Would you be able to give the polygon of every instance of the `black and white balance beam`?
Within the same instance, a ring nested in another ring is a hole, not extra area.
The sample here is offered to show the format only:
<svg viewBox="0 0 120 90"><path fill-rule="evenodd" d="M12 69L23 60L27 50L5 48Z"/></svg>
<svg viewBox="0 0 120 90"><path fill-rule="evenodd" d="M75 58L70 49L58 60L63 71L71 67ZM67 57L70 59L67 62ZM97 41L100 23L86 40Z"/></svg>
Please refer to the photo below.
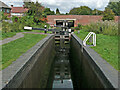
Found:
<svg viewBox="0 0 120 90"><path fill-rule="evenodd" d="M59 31L61 30L53 29L49 29L41 28L37 28L29 27L25 26L24 29L27 30L35 30L48 31Z"/></svg>

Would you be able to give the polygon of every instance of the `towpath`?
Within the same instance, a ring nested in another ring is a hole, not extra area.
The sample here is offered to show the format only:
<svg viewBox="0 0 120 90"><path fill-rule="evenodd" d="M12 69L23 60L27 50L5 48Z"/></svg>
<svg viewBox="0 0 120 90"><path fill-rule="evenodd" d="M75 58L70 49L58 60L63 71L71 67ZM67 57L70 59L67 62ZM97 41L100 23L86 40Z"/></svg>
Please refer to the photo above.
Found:
<svg viewBox="0 0 120 90"><path fill-rule="evenodd" d="M35 32L19 32L21 33L16 33L16 35L12 37L4 39L5 40L0 40L0 45L2 45L10 42L20 38L24 37L24 33L39 34L46 35L50 35L48 34L41 33Z"/></svg>
<svg viewBox="0 0 120 90"><path fill-rule="evenodd" d="M12 37L4 39L5 40L0 40L0 45L2 45L10 42L20 38L24 37L24 34L20 33L16 33L16 35Z"/></svg>

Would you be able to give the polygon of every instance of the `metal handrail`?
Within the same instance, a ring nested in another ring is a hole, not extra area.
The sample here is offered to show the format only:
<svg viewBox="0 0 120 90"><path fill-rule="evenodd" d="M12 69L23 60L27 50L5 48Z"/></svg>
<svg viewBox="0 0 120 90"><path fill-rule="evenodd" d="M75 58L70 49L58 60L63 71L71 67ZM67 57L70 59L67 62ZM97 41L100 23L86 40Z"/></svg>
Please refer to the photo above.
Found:
<svg viewBox="0 0 120 90"><path fill-rule="evenodd" d="M85 38L83 41L83 45L86 46L87 39L88 40L91 36L92 34L93 36L93 46L96 46L96 34L94 32L90 32Z"/></svg>

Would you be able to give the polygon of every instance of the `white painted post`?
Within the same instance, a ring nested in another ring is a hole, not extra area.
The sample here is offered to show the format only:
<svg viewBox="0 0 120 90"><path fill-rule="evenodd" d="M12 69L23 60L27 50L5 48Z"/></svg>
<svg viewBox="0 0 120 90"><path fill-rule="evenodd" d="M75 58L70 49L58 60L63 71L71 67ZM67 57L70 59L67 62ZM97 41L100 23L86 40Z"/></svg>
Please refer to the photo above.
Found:
<svg viewBox="0 0 120 90"><path fill-rule="evenodd" d="M64 26L65 28L65 22L63 22L63 31L65 31Z"/></svg>
<svg viewBox="0 0 120 90"><path fill-rule="evenodd" d="M69 35L70 38L71 36L71 29L68 29Z"/></svg>
<svg viewBox="0 0 120 90"><path fill-rule="evenodd" d="M66 26L68 26L68 22L66 22Z"/></svg>
<svg viewBox="0 0 120 90"><path fill-rule="evenodd" d="M96 46L96 34L94 34L94 46Z"/></svg>
<svg viewBox="0 0 120 90"><path fill-rule="evenodd" d="M47 33L47 25L44 26L45 30L44 33Z"/></svg>

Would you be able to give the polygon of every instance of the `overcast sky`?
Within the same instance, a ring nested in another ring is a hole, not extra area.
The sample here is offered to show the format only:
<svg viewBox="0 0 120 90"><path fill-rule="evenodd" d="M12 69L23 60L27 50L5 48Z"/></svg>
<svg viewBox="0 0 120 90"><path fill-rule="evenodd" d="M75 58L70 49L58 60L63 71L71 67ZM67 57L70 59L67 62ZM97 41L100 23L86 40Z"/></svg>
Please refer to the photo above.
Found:
<svg viewBox="0 0 120 90"><path fill-rule="evenodd" d="M43 6L51 8L51 10L57 11L56 10L56 8L60 8L59 9L61 13L66 13L70 11L70 9L74 8L72 7L87 6L91 8L91 9L95 9L95 8L99 10L104 10L105 8L108 4L109 0L37 0L37 1L41 3ZM22 6L23 4L23 0L0 0L1 1L8 5L8 6L13 5L17 7L18 6ZM32 0L32 1L36 1L36 0Z"/></svg>

